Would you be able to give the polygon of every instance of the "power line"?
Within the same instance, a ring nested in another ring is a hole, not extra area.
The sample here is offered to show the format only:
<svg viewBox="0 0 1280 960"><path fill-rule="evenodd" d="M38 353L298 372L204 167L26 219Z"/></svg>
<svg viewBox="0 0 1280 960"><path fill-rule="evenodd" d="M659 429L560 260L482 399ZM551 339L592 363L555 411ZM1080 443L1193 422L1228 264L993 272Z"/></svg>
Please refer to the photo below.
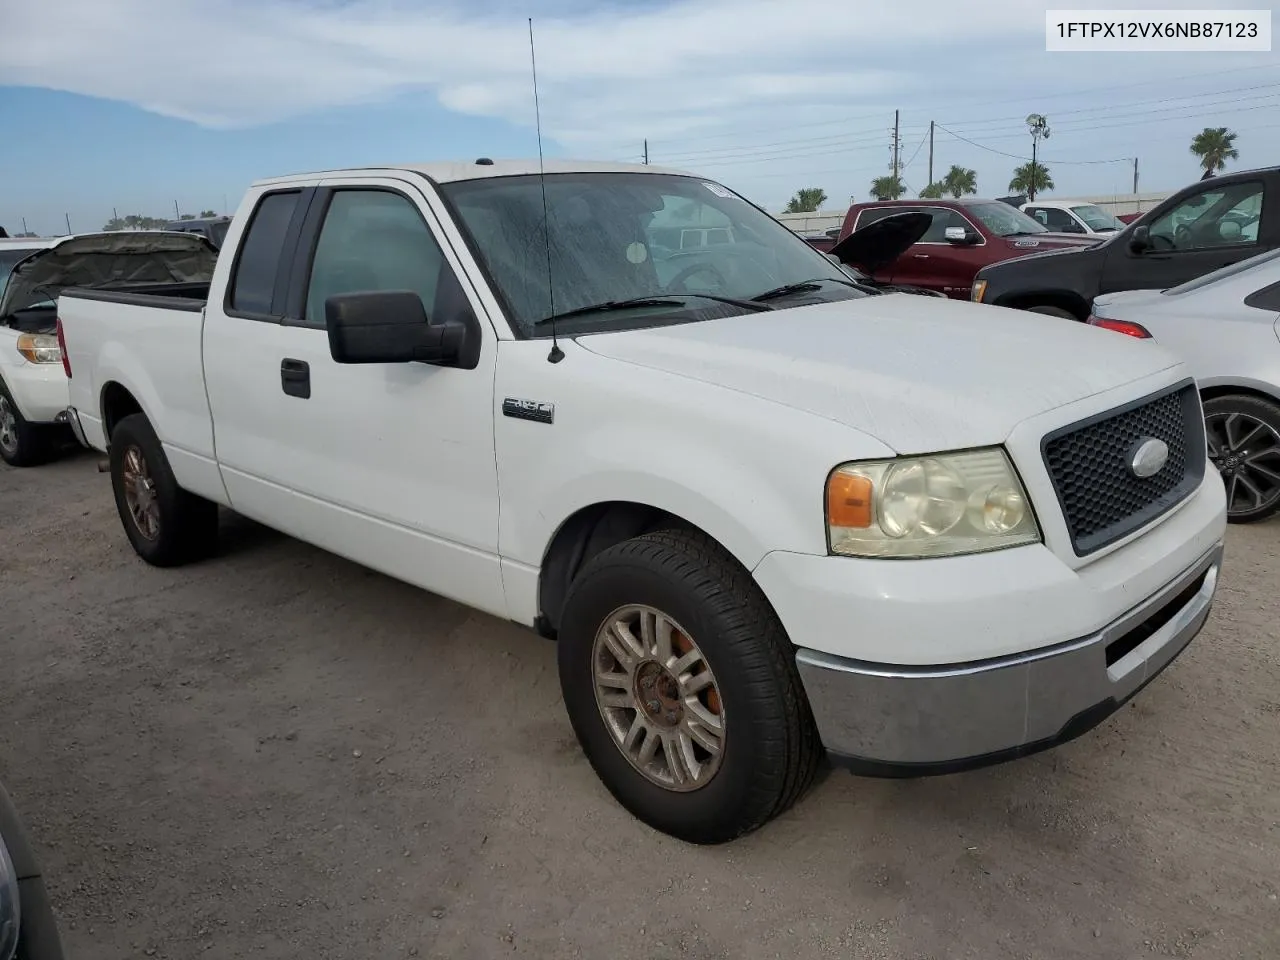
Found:
<svg viewBox="0 0 1280 960"><path fill-rule="evenodd" d="M1155 85L1169 85L1169 78L1162 77L1155 79L1108 85L1062 92L1036 94L978 102L952 101L949 105L944 101L940 108L959 105L965 108L1058 100L1063 98L1099 93L1112 94L1117 91ZM837 117L794 124L784 127L754 128L766 134L777 134L781 129L792 130L857 123L877 120L889 112L887 108L874 113ZM1252 65L1185 75L1176 79L1187 81L1229 74L1237 76L1250 71L1280 69L1280 63L1261 63ZM679 147L737 137L750 137L753 131L749 129L728 131L669 141ZM1161 102L1215 94L1202 94L1162 98L1158 100L1140 102ZM956 125L991 122L990 120L952 121ZM1053 111L1057 114L1069 114L1077 111ZM1019 116L1010 120L1022 120Z"/></svg>
<svg viewBox="0 0 1280 960"><path fill-rule="evenodd" d="M1102 119L1126 121L1101 125L1083 116L1056 125L1059 132L1090 130L1136 125L1163 120L1191 119L1229 112L1241 112L1274 106L1280 92L1239 99L1235 98L1116 114L1114 106L1082 109L1069 112L1077 114L1098 114ZM879 141L883 135L874 130L862 130L831 136L774 141L769 144L760 144L748 150L725 148L695 152L664 158L667 163L736 163L749 159L791 159L808 153L831 154L832 150L814 151L812 147L848 148ZM1008 134L992 129L988 131L965 130L966 134L982 137L987 140L1022 140L1023 134ZM948 120L946 124L947 132L960 139L965 139L954 128L981 122ZM1239 104L1257 100L1265 101L1245 107ZM1276 85L1258 85L1250 89L1260 89ZM927 138L927 128L923 128L923 137ZM1217 92L1198 96L1215 96Z"/></svg>
<svg viewBox="0 0 1280 960"><path fill-rule="evenodd" d="M1017 160L1029 160L1029 157L998 150L958 134L941 124L937 124L937 128L952 137L984 150ZM1109 160L1081 161L1064 161L1043 159L1038 162L1048 165L1049 163L1062 164L1080 163L1080 164L1132 162L1132 157Z"/></svg>
<svg viewBox="0 0 1280 960"><path fill-rule="evenodd" d="M909 168L911 164L919 153L928 139L929 135L929 131L927 129L912 155L910 159L902 166L902 170Z"/></svg>

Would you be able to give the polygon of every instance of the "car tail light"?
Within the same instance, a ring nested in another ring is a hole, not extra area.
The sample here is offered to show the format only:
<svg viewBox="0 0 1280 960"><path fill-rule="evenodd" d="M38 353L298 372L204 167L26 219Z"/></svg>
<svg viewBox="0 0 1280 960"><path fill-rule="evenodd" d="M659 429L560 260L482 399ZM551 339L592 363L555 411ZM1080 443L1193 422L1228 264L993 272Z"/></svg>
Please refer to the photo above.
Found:
<svg viewBox="0 0 1280 960"><path fill-rule="evenodd" d="M1138 339L1151 339L1152 335L1146 328L1137 323L1121 320L1090 315L1086 321L1090 324Z"/></svg>
<svg viewBox="0 0 1280 960"><path fill-rule="evenodd" d="M66 378L71 379L72 375L63 328L60 318L58 318L56 324L56 335L58 346L60 351L62 364Z"/></svg>

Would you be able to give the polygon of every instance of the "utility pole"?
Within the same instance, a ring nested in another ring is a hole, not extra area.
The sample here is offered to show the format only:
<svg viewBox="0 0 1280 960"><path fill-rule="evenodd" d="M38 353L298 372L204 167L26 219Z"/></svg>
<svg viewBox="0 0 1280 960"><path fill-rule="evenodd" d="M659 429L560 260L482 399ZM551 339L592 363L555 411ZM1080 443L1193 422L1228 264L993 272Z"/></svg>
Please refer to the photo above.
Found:
<svg viewBox="0 0 1280 960"><path fill-rule="evenodd" d="M934 152L934 133L935 123L931 119L930 123L929 134L928 177L928 185L931 186L934 182L933 174Z"/></svg>
<svg viewBox="0 0 1280 960"><path fill-rule="evenodd" d="M1137 156L1133 160L1133 192L1136 197L1139 191L1139 162Z"/></svg>
<svg viewBox="0 0 1280 960"><path fill-rule="evenodd" d="M113 207L113 221L118 221L119 220L117 208Z"/></svg>
<svg viewBox="0 0 1280 960"><path fill-rule="evenodd" d="M175 198L174 202L175 216L175 220L180 219L180 215L178 202Z"/></svg>
<svg viewBox="0 0 1280 960"><path fill-rule="evenodd" d="M22 219L23 231L24 236L29 233L29 230L24 216Z"/></svg>
<svg viewBox="0 0 1280 960"><path fill-rule="evenodd" d="M647 138L644 141L644 164L647 165L649 164L649 154Z"/></svg>
<svg viewBox="0 0 1280 960"><path fill-rule="evenodd" d="M895 110L895 118L893 136L893 147L892 174L896 184L899 172L899 110Z"/></svg>
<svg viewBox="0 0 1280 960"><path fill-rule="evenodd" d="M71 227L69 219L69 213L64 213L65 221L66 219L67 235L69 235L72 233Z"/></svg>
<svg viewBox="0 0 1280 960"><path fill-rule="evenodd" d="M1035 201L1035 193L1037 166L1036 162L1038 142L1041 138L1048 139L1050 135L1050 130L1047 119L1043 115L1032 113L1025 120L1033 140L1033 150L1029 174L1028 195L1028 201Z"/></svg>

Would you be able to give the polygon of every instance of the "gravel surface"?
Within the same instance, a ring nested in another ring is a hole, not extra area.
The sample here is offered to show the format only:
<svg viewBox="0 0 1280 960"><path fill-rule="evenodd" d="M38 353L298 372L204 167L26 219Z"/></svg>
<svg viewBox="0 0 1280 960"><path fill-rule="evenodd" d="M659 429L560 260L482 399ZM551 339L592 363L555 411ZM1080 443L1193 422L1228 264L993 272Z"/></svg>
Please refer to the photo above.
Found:
<svg viewBox="0 0 1280 960"><path fill-rule="evenodd" d="M833 772L790 813L744 841L718 848L691 848L645 829L611 801L581 756L561 708L551 644L521 629L408 587L229 515L223 520L228 548L218 560L176 571L150 569L131 553L94 457L79 455L37 470L0 469L0 775L36 839L71 958L561 958L997 958L1280 957L1280 522L1230 529L1225 575L1210 625L1182 658L1116 717L1074 744L995 769L923 781L872 781Z"/></svg>

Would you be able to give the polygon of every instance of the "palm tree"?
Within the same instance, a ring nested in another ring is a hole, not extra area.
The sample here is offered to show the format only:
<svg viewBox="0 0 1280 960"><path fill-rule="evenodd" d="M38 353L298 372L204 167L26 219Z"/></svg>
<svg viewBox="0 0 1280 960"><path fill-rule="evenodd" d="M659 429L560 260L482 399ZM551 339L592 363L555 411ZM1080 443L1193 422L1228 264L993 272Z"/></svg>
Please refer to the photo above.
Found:
<svg viewBox="0 0 1280 960"><path fill-rule="evenodd" d="M1055 186L1048 168L1042 163L1037 162L1034 166L1034 185L1032 181L1032 164L1029 162L1016 168L1009 184L1009 190L1018 194L1038 194L1053 190Z"/></svg>
<svg viewBox="0 0 1280 960"><path fill-rule="evenodd" d="M944 187L942 182L934 182L922 189L919 194L919 197L925 199L941 199L944 195Z"/></svg>
<svg viewBox="0 0 1280 960"><path fill-rule="evenodd" d="M790 213L808 213L818 211L826 200L827 196L821 187L801 188L789 202L785 212Z"/></svg>
<svg viewBox="0 0 1280 960"><path fill-rule="evenodd" d="M886 175L873 180L871 184L870 193L877 200L897 200L907 191L901 177L895 177L891 175Z"/></svg>
<svg viewBox="0 0 1280 960"><path fill-rule="evenodd" d="M953 164L940 183L943 190L948 193L954 198L959 198L964 195L972 195L977 193L976 171Z"/></svg>
<svg viewBox="0 0 1280 960"><path fill-rule="evenodd" d="M1224 169L1227 161L1238 159L1239 154L1234 145L1237 135L1226 127L1210 128L1206 127L1194 137L1190 145L1190 151L1200 158L1200 165L1205 172L1204 179Z"/></svg>

